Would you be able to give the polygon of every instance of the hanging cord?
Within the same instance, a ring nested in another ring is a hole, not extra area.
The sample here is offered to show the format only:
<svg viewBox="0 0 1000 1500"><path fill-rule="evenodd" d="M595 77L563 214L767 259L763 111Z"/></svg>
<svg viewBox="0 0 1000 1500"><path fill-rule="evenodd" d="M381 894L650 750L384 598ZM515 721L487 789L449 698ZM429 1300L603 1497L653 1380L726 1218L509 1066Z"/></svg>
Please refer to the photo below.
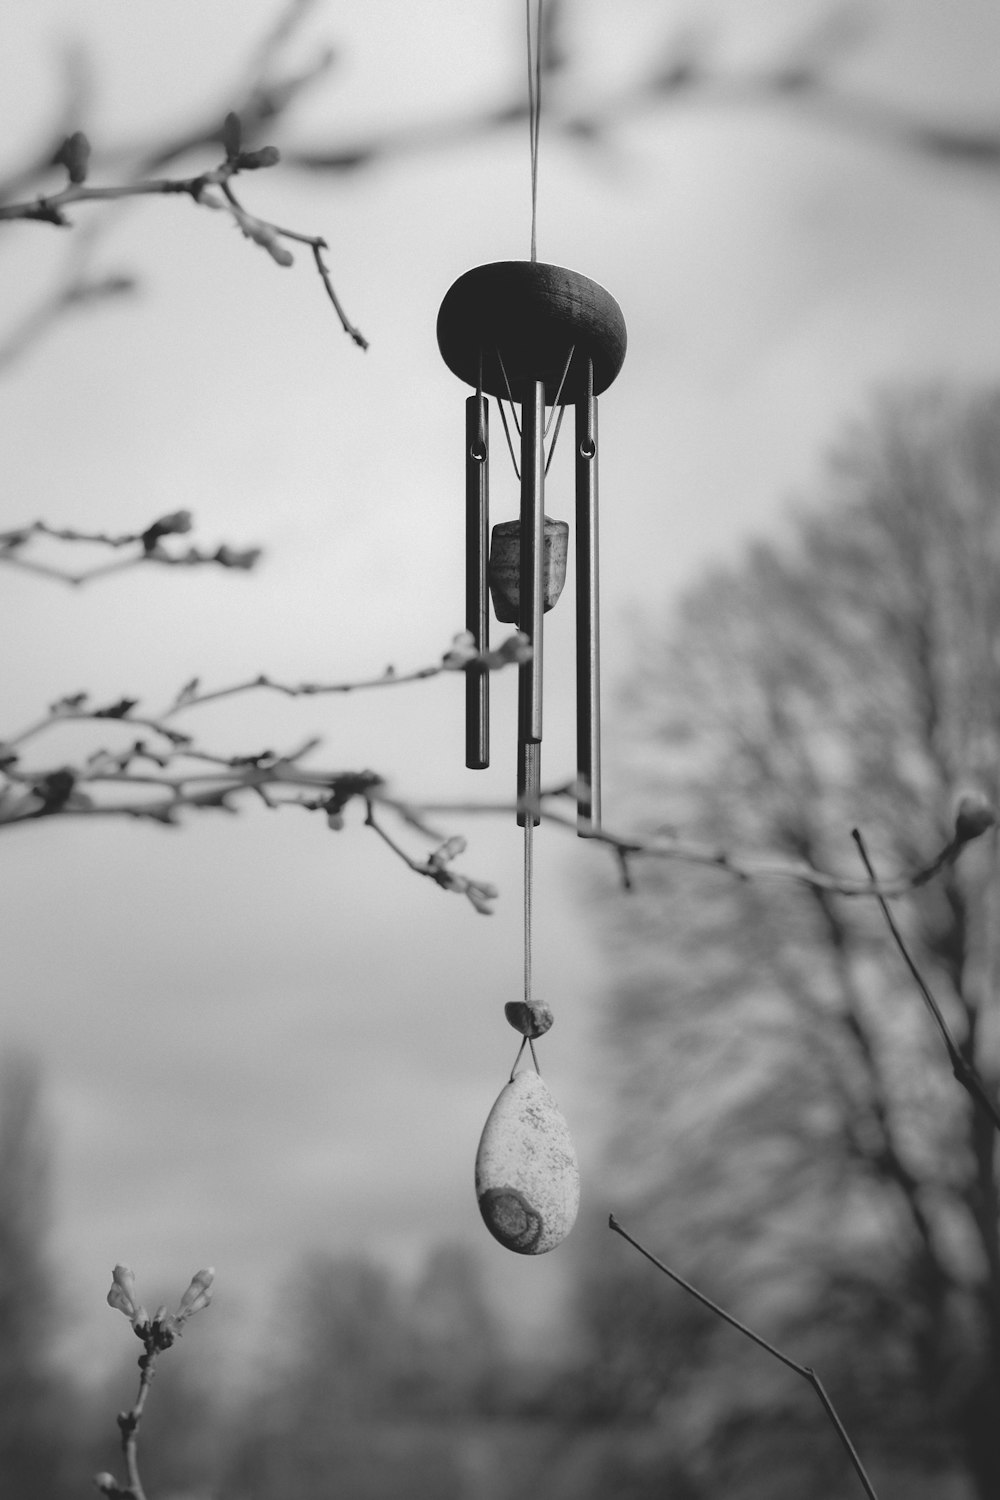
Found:
<svg viewBox="0 0 1000 1500"><path fill-rule="evenodd" d="M537 262L537 206L539 133L541 101L541 49L543 0L536 0L537 7L533 34L531 0L525 0L528 79L529 142L531 166L531 225L530 260ZM530 808L523 829L523 920L524 998L526 1005L532 1001L532 931L534 874L533 855L534 809ZM528 1043L536 1072L539 1068L533 1041L526 1035L518 1054L518 1061L524 1048L524 1041ZM501 358L501 367L511 400L512 412L515 407Z"/></svg>
<svg viewBox="0 0 1000 1500"><path fill-rule="evenodd" d="M545 427L545 436L547 437L554 417L556 417L555 427L544 468L544 473L547 477L554 453L566 408L564 404L560 404L560 400L575 350L575 344L570 347L567 359L554 400L553 408Z"/></svg>
<svg viewBox="0 0 1000 1500"><path fill-rule="evenodd" d="M559 435L565 411L565 404L559 407L554 433L545 465L545 475L547 476L550 464L554 455L555 448Z"/></svg>
<svg viewBox="0 0 1000 1500"><path fill-rule="evenodd" d="M528 87L529 141L531 168L531 222L530 261L537 262L537 203L539 135L541 104L541 59L542 11L544 0L537 0L534 35L532 29L532 9L531 0L526 0L526 20Z"/></svg>
<svg viewBox="0 0 1000 1500"><path fill-rule="evenodd" d="M520 471L511 435L507 417L504 407L502 399L498 398L497 403L503 426L508 448L510 454L516 477L520 480Z"/></svg>
<svg viewBox="0 0 1000 1500"><path fill-rule="evenodd" d="M529 814L523 828L524 845L523 890L524 1000L527 1006L532 1003L532 929L534 874L533 867L533 817ZM523 1038L511 1074L512 1080L526 1044L528 1046L536 1073L540 1071L532 1037L527 1033Z"/></svg>
<svg viewBox="0 0 1000 1500"><path fill-rule="evenodd" d="M575 343L570 346L568 354L552 405L552 409L546 422L543 436L547 437L558 407L560 419L564 408L559 404L576 348ZM548 461L551 462L551 450ZM548 466L547 461L546 470Z"/></svg>
<svg viewBox="0 0 1000 1500"><path fill-rule="evenodd" d="M533 902L533 817L530 809L524 825L523 896L524 945L524 999L526 1004L530 1004L532 999L532 924Z"/></svg>

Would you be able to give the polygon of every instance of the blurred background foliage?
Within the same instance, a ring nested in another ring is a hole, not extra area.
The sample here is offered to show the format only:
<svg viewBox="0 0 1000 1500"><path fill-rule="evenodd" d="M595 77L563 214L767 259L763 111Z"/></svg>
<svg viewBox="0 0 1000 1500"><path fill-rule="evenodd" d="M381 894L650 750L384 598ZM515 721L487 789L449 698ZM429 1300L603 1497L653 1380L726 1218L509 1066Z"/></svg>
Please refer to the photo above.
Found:
<svg viewBox="0 0 1000 1500"><path fill-rule="evenodd" d="M1000 1492L1000 1254L995 1137L949 1077L941 1048L870 905L777 883L748 881L652 863L627 897L598 887L590 894L620 981L609 1005L606 1179L621 1217L699 1286L821 1372L885 1500L994 1500ZM199 1349L200 1328L162 1365L141 1444L150 1492L161 1500L369 1499L504 1500L508 1496L696 1500L836 1500L855 1491L832 1432L808 1390L617 1245L585 1238L575 1253L566 1337L549 1359L528 1360L507 1342L479 1259L444 1242L409 1280L365 1255L307 1259L273 1297L280 1317L274 1351L257 1369L233 1372ZM833 453L817 492L776 538L699 581L669 618L646 620L626 694L633 822L857 872L848 831L861 825L883 872L917 866L950 836L957 796L972 789L996 801L1000 695L1000 393L941 389L904 390L885 398ZM116 1466L113 1414L132 1398L135 1348L106 1384L60 1367L52 1353L60 1320L72 1318L47 1259L51 1173L58 1154L34 1060L11 1054L0 1077L0 1494L54 1500L80 1494L85 1474ZM943 1001L968 1061L997 1086L997 840L991 835L905 905L907 935ZM999 154L989 136L867 112L859 121L937 159L992 169ZM848 106L824 87L822 48L759 77L755 86L841 111ZM662 94L708 83L696 54L679 52L658 80ZM551 5L546 67L558 72L569 8ZM393 142L300 166L353 171ZM211 135L209 127L144 158L169 163ZM519 115L514 105L481 126L502 129ZM265 97L257 122L270 125L281 107ZM596 125L575 117L563 124L584 138Z"/></svg>

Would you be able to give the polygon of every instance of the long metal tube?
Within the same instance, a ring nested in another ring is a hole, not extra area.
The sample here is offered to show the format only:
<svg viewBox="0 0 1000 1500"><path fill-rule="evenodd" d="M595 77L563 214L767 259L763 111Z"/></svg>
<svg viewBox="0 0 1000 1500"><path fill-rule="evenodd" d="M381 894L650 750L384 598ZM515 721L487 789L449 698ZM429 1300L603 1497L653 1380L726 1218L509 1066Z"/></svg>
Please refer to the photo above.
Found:
<svg viewBox="0 0 1000 1500"><path fill-rule="evenodd" d="M536 807L540 788L540 745L542 737L542 693L544 577L544 470L545 382L536 380L521 409L521 454L519 628L532 644L532 657L519 667L518 757L518 796L521 807L517 821L523 826L527 818L524 807ZM540 822L537 810L532 817L533 824Z"/></svg>
<svg viewBox="0 0 1000 1500"><path fill-rule="evenodd" d="M487 572L489 539L488 402L479 393L466 400L466 629L472 636L478 653L489 650L489 598ZM479 662L466 666L466 766L471 769L485 769L489 764L489 673Z"/></svg>
<svg viewBox="0 0 1000 1500"><path fill-rule="evenodd" d="M576 405L576 639L577 661L577 827L579 836L586 836L601 825L600 660L599 624L597 400L593 393L593 364L588 360L587 394Z"/></svg>

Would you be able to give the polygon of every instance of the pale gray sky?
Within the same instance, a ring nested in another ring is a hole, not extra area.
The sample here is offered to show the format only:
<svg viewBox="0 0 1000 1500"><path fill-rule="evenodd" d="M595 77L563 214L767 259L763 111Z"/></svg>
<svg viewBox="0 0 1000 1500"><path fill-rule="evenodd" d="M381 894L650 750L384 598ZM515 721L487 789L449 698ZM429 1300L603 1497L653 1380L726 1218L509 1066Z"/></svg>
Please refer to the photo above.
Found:
<svg viewBox="0 0 1000 1500"><path fill-rule="evenodd" d="M501 1007L520 987L519 835L512 824L445 819L471 841L464 867L501 885L500 911L490 920L409 874L356 823L335 836L317 819L248 808L242 819L203 816L182 832L102 824L19 828L5 838L3 1045L21 1041L41 1052L60 1138L55 1247L78 1313L104 1338L103 1296L113 1262L130 1261L164 1296L206 1261L219 1267L219 1309L263 1300L302 1248L369 1248L407 1265L441 1237L478 1243L515 1306L538 1306L559 1287L561 1254L523 1262L492 1245L479 1223L471 1182L477 1135L514 1055ZM129 530L182 505L195 511L201 538L265 546L258 575L152 572L73 592L8 571L0 579L5 734L66 691L137 695L156 708L194 674L215 685L258 673L319 680L435 661L461 623L462 388L440 362L433 330L443 292L470 265L528 254L528 141L510 132L334 178L273 171L245 184L247 205L294 228L327 236L335 284L372 346L362 355L341 334L306 258L283 272L221 219L172 199L134 205L100 242L96 264L141 274L142 295L116 308L68 320L22 359L0 385L6 436L1 528L43 516L52 523ZM787 106L713 108L708 102L630 116L593 155L543 133L538 253L607 284L625 309L631 344L623 374L602 402L603 602L608 677L606 821L616 824L614 681L628 668L632 613L666 606L704 564L779 522L791 494L808 491L826 448L881 384L931 376L994 379L1000 263L1000 186L802 120ZM96 142L183 125L199 109L228 106L227 87L277 8L267 0L40 0L6 7L0 26L0 139L8 162L41 133L57 106L60 49L74 37L85 46L93 77L84 125ZM328 40L342 61L291 116L284 138L309 145L487 105L522 77L520 0L318 0L297 47L303 57ZM480 778L463 770L458 679L348 700L246 701L201 712L201 735L226 751L260 749L321 732L325 765L377 768L413 796L496 799L512 791L513 682L498 683L493 770ZM584 1220L597 1224L613 1205L589 1191L602 1132L598 1022L608 976L580 893L599 853L544 829L538 840L537 989L558 1013L543 1055L547 1078L580 1140ZM987 0L889 0L868 6L876 28L843 75L885 97L957 119L995 119L1000 10ZM582 48L577 84L589 99L624 88L675 25L704 24L732 66L770 59L823 4L582 0L570 6ZM0 331L23 316L73 245L67 233L31 223L8 228L1 246ZM570 611L548 629L546 766L553 779L571 772ZM515 512L513 479L496 463L496 518ZM550 512L569 514L568 464L551 488Z"/></svg>

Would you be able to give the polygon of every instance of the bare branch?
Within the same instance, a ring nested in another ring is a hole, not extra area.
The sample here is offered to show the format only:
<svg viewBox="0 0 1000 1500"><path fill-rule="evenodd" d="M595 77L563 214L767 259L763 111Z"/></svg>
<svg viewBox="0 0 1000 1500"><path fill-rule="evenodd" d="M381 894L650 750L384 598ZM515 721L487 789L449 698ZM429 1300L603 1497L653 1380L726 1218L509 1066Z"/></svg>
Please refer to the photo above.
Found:
<svg viewBox="0 0 1000 1500"><path fill-rule="evenodd" d="M1000 1110L995 1099L976 1070L966 1058L951 1032L939 1005L908 948L904 940L883 892L877 889L877 878L860 831L854 828L852 835L871 882L870 888L874 893L893 939L941 1035L956 1079L971 1097L974 1103L988 1115L996 1130L1000 1133Z"/></svg>
<svg viewBox="0 0 1000 1500"><path fill-rule="evenodd" d="M360 348L367 349L368 342L356 327L349 320L335 290L323 253L328 247L325 240L317 239L305 241L311 245L316 266L326 291L344 330ZM282 232L288 237L295 237L287 230Z"/></svg>
<svg viewBox="0 0 1000 1500"><path fill-rule="evenodd" d="M450 838L433 850L425 861L414 860L387 832L375 815L375 801L368 796L365 822L414 873L430 878L443 889L466 896L477 911L484 915L492 914L494 902L498 894L497 888L491 884L470 879L449 869L450 863L457 856L465 852L467 842L461 837Z"/></svg>
<svg viewBox="0 0 1000 1500"><path fill-rule="evenodd" d="M239 173L273 167L281 158L276 146L265 146L253 150L229 149L223 162L214 169L187 178L152 177L124 183L87 186L89 143L81 131L67 138L57 156L68 172L69 180L59 191L16 202L0 203L0 221L36 221L68 228L71 222L64 210L78 204L114 202L144 196L187 196L198 206L227 212L246 237L264 248L278 266L289 267L295 259L283 240L291 240L310 246L317 271L345 331L362 350L368 347L363 335L348 319L334 289L322 252L329 247L323 238L278 226L249 212L235 195L230 180ZM57 302L51 300L35 312L13 341L15 352L66 304L68 292L64 289ZM239 119L232 111L226 120L235 121L238 137ZM82 295L78 286L74 295Z"/></svg>
<svg viewBox="0 0 1000 1500"><path fill-rule="evenodd" d="M180 552L166 550L162 543L164 537L187 533L193 526L191 512L182 510L158 518L142 531L115 535L53 527L39 520L0 534L0 563L76 586L111 573L124 571L144 563L183 567L213 564L229 569L248 570L254 567L261 554L258 548L236 548L224 543L210 552L191 546ZM40 537L67 543L92 545L116 552L130 548L130 555L114 562L99 564L83 570L73 570L30 556L30 544Z"/></svg>
<svg viewBox="0 0 1000 1500"><path fill-rule="evenodd" d="M146 1500L138 1460L138 1436L158 1358L176 1342L189 1318L210 1305L214 1270L206 1268L195 1273L173 1313L168 1313L165 1306L158 1309L151 1318L144 1307L136 1301L135 1278L131 1268L125 1265L116 1265L107 1299L109 1305L127 1317L135 1334L142 1342L144 1351L138 1361L140 1377L137 1395L131 1409L119 1413L117 1419L127 1474L127 1486L121 1487L111 1473L103 1472L95 1476L94 1484L107 1500Z"/></svg>
<svg viewBox="0 0 1000 1500"><path fill-rule="evenodd" d="M622 875L623 888L631 889L634 861L641 859L669 860L716 869L740 880L772 879L796 882L812 888L848 897L898 897L926 885L957 857L975 834L958 833L930 860L916 870L874 883L824 871L804 861L749 854L670 835L648 839L616 833L603 826L580 836L607 847L614 853ZM557 810L552 804L575 794L574 782L543 791L539 810L543 820L577 832L576 817ZM476 815L502 815L512 810L508 803L436 803L422 804L425 812Z"/></svg>
<svg viewBox="0 0 1000 1500"><path fill-rule="evenodd" d="M288 697L331 695L412 683L471 669L498 670L524 660L528 646L518 632L492 651L477 654L470 634L463 631L437 663L400 674L391 667L376 677L326 682L285 683L262 675L204 693L197 678L185 685L161 714L143 714L135 697L95 706L84 692L61 698L34 722L0 742L0 828L18 826L51 817L125 817L174 826L186 811L213 809L232 812L248 793L272 809L288 805L325 813L331 829L344 827L343 810L353 798L365 803L365 823L413 871L468 899L480 913L489 914L497 893L493 885L458 874L450 867L465 841L443 835L430 821L434 814L509 815L516 810L508 803L416 803L390 795L382 777L375 772L320 769L302 763L319 743L313 738L293 751L222 755L205 748L170 722L175 714L263 688ZM790 879L827 893L884 898L917 889L957 856L962 848L993 824L993 812L984 806L960 810L954 836L937 857L915 872L882 882L851 880L819 870L804 862L749 856L672 837L647 841L598 829L587 836L611 851L628 889L637 858L671 859L714 868L741 879ZM121 725L130 737L119 751L100 746L81 764L26 768L21 759L24 747L63 723L83 721ZM158 546L160 533L185 529L186 513L175 513L138 535L110 536L98 533L51 533L115 547L146 541ZM435 847L421 858L407 853L376 814L383 809ZM572 783L544 792L538 811L550 823L576 831L575 819L559 810L558 803L576 790ZM145 730L147 738L134 738L135 729Z"/></svg>
<svg viewBox="0 0 1000 1500"><path fill-rule="evenodd" d="M869 1500L879 1500L858 1453L816 1371L810 1367L801 1365L724 1309L656 1257L623 1228L612 1213L609 1217L609 1228L630 1244L653 1265L714 1314L781 1363L807 1381L816 1393L847 1454L853 1468Z"/></svg>
<svg viewBox="0 0 1000 1500"><path fill-rule="evenodd" d="M476 666L495 671L524 660L527 647L525 639L520 633L512 634L499 647L477 654L470 632L462 632L454 638L451 646L437 663L400 674L391 664L378 676L321 683L311 682L292 684L281 682L262 674L235 684L205 692L200 690L199 680L195 679L183 688L163 717L169 717L181 710L260 689L266 689L288 697L338 695L375 688L403 685Z"/></svg>

